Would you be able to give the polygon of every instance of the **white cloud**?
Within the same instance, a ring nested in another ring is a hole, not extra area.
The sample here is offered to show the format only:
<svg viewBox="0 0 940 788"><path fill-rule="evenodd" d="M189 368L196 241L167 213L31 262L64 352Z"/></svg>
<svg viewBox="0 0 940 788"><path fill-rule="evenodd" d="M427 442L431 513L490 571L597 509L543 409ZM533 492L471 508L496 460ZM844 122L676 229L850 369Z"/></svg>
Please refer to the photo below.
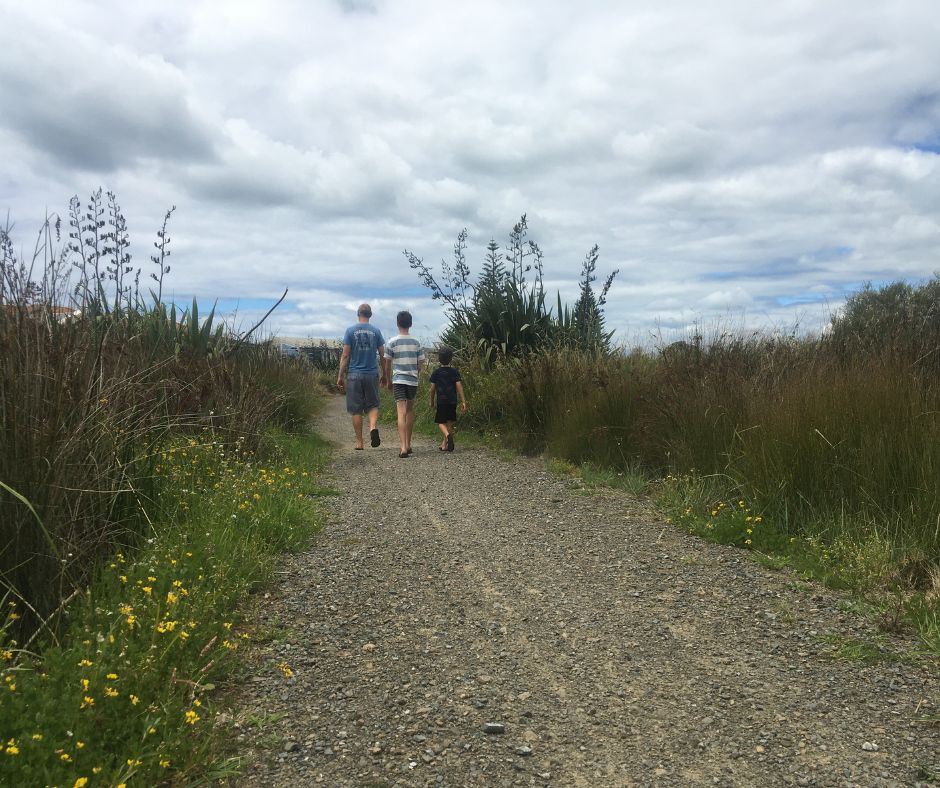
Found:
<svg viewBox="0 0 940 788"><path fill-rule="evenodd" d="M48 207L63 210L70 196L103 186L116 190L129 219L137 261L147 260L152 234L170 203L180 206L173 220L172 291L206 298L274 299L290 285L289 303L271 321L299 335L339 332L349 319L349 306L369 297L391 314L408 305L431 334L441 325L440 307L423 295L400 253L408 247L430 262L449 255L461 227L471 230L468 260L477 265L491 236L502 242L522 212L544 252L551 289L573 298L582 255L596 242L601 247L600 272L622 269L608 301L608 323L626 337L739 312L746 325L824 324L824 311L862 281L930 276L940 247L940 89L940 23L930 0L903 0L861 10L856 2L788 0L757 11L745 1L648 3L589 0L578 5L488 1L460 6L416 0L302 0L134 3L0 0L5 29L0 64L0 209L8 208L24 234Z"/></svg>

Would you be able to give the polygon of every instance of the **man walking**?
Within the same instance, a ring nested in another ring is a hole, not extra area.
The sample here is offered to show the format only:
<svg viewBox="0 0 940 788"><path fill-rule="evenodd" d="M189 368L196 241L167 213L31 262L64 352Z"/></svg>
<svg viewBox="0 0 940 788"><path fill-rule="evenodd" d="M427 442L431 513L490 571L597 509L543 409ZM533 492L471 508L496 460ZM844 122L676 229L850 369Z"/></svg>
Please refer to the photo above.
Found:
<svg viewBox="0 0 940 788"><path fill-rule="evenodd" d="M390 382L396 403L398 429L400 441L400 458L408 458L412 453L412 439L415 417L414 407L419 377L419 369L425 358L420 342L408 334L413 322L410 312L400 311L397 316L397 325L399 334L388 342L385 357L385 376Z"/></svg>
<svg viewBox="0 0 940 788"><path fill-rule="evenodd" d="M379 387L385 384L384 341L380 330L370 323L372 312L370 305L364 302L358 307L357 314L358 322L345 331L337 381L339 392L345 392L347 411L351 416L356 439L355 450L363 450L363 413L368 416L371 447L378 447L381 442L377 426L379 410ZM377 363L377 354L381 359ZM344 378L348 366L348 374Z"/></svg>

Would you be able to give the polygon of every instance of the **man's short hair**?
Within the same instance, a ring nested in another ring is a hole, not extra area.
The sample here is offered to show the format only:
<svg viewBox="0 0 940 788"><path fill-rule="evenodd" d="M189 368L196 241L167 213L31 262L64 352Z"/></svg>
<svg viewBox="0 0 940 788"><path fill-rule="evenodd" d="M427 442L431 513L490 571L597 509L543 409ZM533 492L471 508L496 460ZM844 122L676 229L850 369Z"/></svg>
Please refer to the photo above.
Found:
<svg viewBox="0 0 940 788"><path fill-rule="evenodd" d="M357 312L357 316L363 316L369 318L372 316L372 312L371 307L368 303L363 303L359 305Z"/></svg>
<svg viewBox="0 0 940 788"><path fill-rule="evenodd" d="M454 350L448 346L444 346L439 349L438 354L439 362L444 365L449 365L453 358Z"/></svg>
<svg viewBox="0 0 940 788"><path fill-rule="evenodd" d="M397 326L408 329L412 327L413 321L412 314L408 311L403 310L398 313L396 318Z"/></svg>

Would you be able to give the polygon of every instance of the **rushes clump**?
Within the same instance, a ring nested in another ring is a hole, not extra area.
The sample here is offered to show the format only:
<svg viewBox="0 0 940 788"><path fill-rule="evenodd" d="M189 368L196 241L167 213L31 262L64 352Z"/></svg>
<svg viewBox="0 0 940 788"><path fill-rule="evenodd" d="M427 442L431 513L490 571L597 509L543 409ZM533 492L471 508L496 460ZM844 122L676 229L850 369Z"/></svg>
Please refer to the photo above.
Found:
<svg viewBox="0 0 940 788"><path fill-rule="evenodd" d="M269 426L297 427L310 414L312 387L308 372L301 364L288 365L267 346L238 337L215 319L214 309L201 318L195 299L188 310L161 301L171 244L168 212L158 235L150 280L131 261L126 223L115 196L97 191L83 207L76 197L70 204L66 229L58 217L47 218L38 234L31 260L19 259L10 226L0 231L0 545L0 597L18 603L19 617L15 626L23 643L41 631L51 634L70 600L85 587L97 562L153 533L153 506L158 482L154 467L162 447L178 433L198 435L205 425L224 443L258 449Z"/></svg>
<svg viewBox="0 0 940 788"><path fill-rule="evenodd" d="M247 594L267 577L279 552L303 546L317 524L318 473L324 449L311 439L300 441L281 431L306 427L318 402L314 372L218 322L214 309L202 316L195 299L187 309L161 300L171 244L168 211L158 235L150 279L131 263L126 223L114 195L95 192L85 205L72 199L65 238L59 218L44 221L30 261L18 258L10 227L0 230L0 558L0 783L14 785L174 784L226 776L235 769L220 753L211 692L252 636L235 612Z"/></svg>

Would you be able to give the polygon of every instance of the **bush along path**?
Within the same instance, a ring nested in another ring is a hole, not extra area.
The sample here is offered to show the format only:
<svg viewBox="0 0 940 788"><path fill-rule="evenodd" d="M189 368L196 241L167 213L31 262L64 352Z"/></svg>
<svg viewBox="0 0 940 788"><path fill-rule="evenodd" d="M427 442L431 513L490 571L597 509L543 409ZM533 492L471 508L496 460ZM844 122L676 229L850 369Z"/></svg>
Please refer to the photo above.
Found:
<svg viewBox="0 0 940 788"><path fill-rule="evenodd" d="M337 445L329 520L310 551L290 556L260 613L273 637L259 649L239 716L246 785L494 786L733 785L864 786L933 785L940 775L940 674L935 663L913 655L914 641L885 640L871 621L855 613L848 597L760 566L738 549L703 542L668 524L644 501L613 490L584 495L533 459L500 460L486 448L460 446L454 454L440 453L434 441L417 438L413 458L402 460L389 430L381 448L353 452L351 428L340 399L332 400L321 419L320 431Z"/></svg>

